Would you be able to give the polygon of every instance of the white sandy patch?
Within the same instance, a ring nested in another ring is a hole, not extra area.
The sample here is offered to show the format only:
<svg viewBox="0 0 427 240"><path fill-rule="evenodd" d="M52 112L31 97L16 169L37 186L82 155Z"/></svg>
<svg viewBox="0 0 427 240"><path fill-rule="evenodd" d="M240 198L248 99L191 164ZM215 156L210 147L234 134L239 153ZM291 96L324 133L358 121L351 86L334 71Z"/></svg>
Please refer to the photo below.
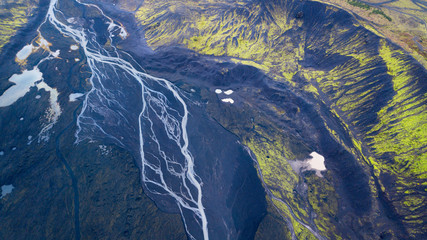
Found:
<svg viewBox="0 0 427 240"><path fill-rule="evenodd" d="M316 152L313 152L310 154L311 158L300 161L299 160L295 161L288 161L295 172L300 173L306 171L315 170L317 176L322 177L321 171L325 171L326 167L324 163L325 160L324 157Z"/></svg>
<svg viewBox="0 0 427 240"><path fill-rule="evenodd" d="M76 100L84 95L83 93L73 93L69 95L69 102L73 102L76 101Z"/></svg>
<svg viewBox="0 0 427 240"><path fill-rule="evenodd" d="M16 55L17 59L21 61L26 59L29 55L31 55L32 52L34 48L35 47L31 44L24 46Z"/></svg>
<svg viewBox="0 0 427 240"><path fill-rule="evenodd" d="M215 89L215 93L217 94L221 94L222 92L222 90L220 89Z"/></svg>
<svg viewBox="0 0 427 240"><path fill-rule="evenodd" d="M1 188L1 195L0 199L6 196L6 195L11 193L14 188L14 186L12 185L3 185Z"/></svg>
<svg viewBox="0 0 427 240"><path fill-rule="evenodd" d="M12 105L14 103L28 92L32 86L34 86L35 82L42 79L42 74L36 66L33 70L27 71L29 70L24 70L22 74L15 74L8 80L16 84L9 88L0 96L0 107L4 107Z"/></svg>
<svg viewBox="0 0 427 240"><path fill-rule="evenodd" d="M222 102L224 102L233 104L234 102L234 100L230 98L224 98L226 99L221 99Z"/></svg>
<svg viewBox="0 0 427 240"><path fill-rule="evenodd" d="M228 90L223 92L225 93L223 94L230 95L233 93L233 90Z"/></svg>
<svg viewBox="0 0 427 240"><path fill-rule="evenodd" d="M79 46L74 44L70 46L70 49L74 51L75 50L79 49Z"/></svg>

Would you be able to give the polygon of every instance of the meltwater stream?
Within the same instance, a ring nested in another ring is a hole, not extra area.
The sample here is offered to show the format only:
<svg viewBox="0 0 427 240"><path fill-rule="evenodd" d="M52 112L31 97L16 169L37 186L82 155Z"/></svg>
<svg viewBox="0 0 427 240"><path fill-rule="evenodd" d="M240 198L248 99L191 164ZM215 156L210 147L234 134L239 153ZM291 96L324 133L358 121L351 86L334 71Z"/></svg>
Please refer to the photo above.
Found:
<svg viewBox="0 0 427 240"><path fill-rule="evenodd" d="M94 29L95 21L86 19L80 19L90 24L80 24L74 16L66 16L66 11L61 11L57 0L51 0L44 24L52 24L61 34L71 38L78 43L86 58L87 64L91 71L90 83L92 88L85 95L82 109L77 119L77 125L78 129L76 133L77 142L102 138L106 138L119 145L130 149L139 157L143 183L146 189L152 196L170 199L176 203L181 213L188 236L192 239L202 237L208 239L207 219L202 201L202 181L196 174L194 168L194 159L189 149L189 140L187 134L188 109L179 89L165 79L157 78L144 73L132 58L119 52L114 46L114 39L118 37L126 37L127 33L123 27L104 14L101 9L94 5L77 2L81 7L97 9L103 19L109 46L104 48L98 39L99 33ZM189 228L189 222L195 222L200 229Z"/></svg>

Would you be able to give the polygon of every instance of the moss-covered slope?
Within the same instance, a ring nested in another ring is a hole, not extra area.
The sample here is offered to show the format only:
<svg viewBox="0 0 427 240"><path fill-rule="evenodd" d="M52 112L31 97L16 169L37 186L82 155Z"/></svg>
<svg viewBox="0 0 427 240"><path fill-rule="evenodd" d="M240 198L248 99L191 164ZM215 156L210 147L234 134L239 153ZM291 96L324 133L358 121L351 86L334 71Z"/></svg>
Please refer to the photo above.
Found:
<svg viewBox="0 0 427 240"><path fill-rule="evenodd" d="M347 238L401 237L416 238L425 234L425 187L427 126L426 117L426 70L412 58L394 45L364 28L346 12L318 3L302 1L268 0L263 1L145 1L135 14L144 30L147 42L154 50L167 46L181 46L209 56L217 61L240 63L258 68L278 84L268 89L280 89L286 87L289 91L265 90L266 86L244 88L244 108L225 108L220 105L210 112L223 126L237 134L256 156L266 187L270 189L272 202L293 227L295 234L301 237L318 233L332 239ZM313 150L321 151L327 158L327 167L331 169L321 180L313 174L297 175L286 160L300 159ZM347 207L342 194L364 196L365 201L347 200L355 211L347 218L344 213ZM230 74L226 68L222 76ZM303 224L311 226L310 232ZM355 183L359 176L360 186ZM349 189L360 189L353 193ZM394 225L386 226L390 220ZM351 228L353 233L345 232ZM348 173L342 172L347 167ZM312 120L310 114L316 115Z"/></svg>
<svg viewBox="0 0 427 240"><path fill-rule="evenodd" d="M13 0L0 1L0 50L4 46L15 33L28 22L28 18L30 17L37 5L38 1L23 0L11 1Z"/></svg>

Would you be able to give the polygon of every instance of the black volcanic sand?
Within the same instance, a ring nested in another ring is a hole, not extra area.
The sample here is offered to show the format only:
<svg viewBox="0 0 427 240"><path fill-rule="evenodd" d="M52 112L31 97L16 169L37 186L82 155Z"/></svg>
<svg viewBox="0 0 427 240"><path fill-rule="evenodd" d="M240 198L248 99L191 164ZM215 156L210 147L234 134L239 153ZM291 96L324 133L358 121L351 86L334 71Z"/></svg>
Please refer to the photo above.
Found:
<svg viewBox="0 0 427 240"><path fill-rule="evenodd" d="M210 238L215 239L253 239L257 228L263 217L266 213L266 206L264 190L259 180L251 158L248 154L238 142L238 138L229 132L211 119L207 118L201 109L190 108L191 115L196 117L191 117L188 124L189 128L190 150L194 155L196 163L195 171L201 178L203 182L203 194L204 204L208 218Z"/></svg>
<svg viewBox="0 0 427 240"><path fill-rule="evenodd" d="M9 107L0 108L0 151L5 152L0 158L0 185L11 184L15 187L11 194L0 200L0 239L187 239L181 217L177 214L169 214L159 210L153 202L144 193L140 183L140 173L132 156L125 150L112 145L105 146L98 142L75 144L75 115L82 109L79 102L70 103L67 96L73 92L84 92L88 90L86 79L90 76L83 62L75 63L74 58L84 59L78 51L68 52L72 40L61 37L52 27L46 26L42 30L47 40L53 44L52 50L61 49L61 58L43 63L39 67L47 84L58 89L62 114L59 120L51 131L50 141L37 143L37 135L45 121L43 116L49 105L49 94L43 90L39 91L34 87L25 96ZM49 1L42 1L39 13L12 40L2 51L0 69L1 74L0 94L12 85L8 80L12 74L21 72L20 67L13 62L15 54L36 36L35 30L45 16ZM31 66L46 53L30 55L27 66ZM27 146L28 136L32 136L36 141ZM36 100L36 95L41 95L40 99Z"/></svg>

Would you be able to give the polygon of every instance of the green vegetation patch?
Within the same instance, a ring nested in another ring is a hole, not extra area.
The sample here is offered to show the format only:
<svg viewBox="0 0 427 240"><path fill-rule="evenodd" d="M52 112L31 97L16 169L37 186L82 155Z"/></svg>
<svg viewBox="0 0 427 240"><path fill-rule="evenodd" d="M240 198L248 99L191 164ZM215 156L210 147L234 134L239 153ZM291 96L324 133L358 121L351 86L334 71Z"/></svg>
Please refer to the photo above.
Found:
<svg viewBox="0 0 427 240"><path fill-rule="evenodd" d="M38 4L38 1L21 0L15 1L5 0L7 1L0 1L0 50L4 46L17 31L20 28L27 23L28 19L36 5Z"/></svg>
<svg viewBox="0 0 427 240"><path fill-rule="evenodd" d="M369 10L372 8L367 4L357 0L348 0L347 2L351 5L357 7L368 10Z"/></svg>
<svg viewBox="0 0 427 240"><path fill-rule="evenodd" d="M375 9L370 13L374 14L378 14L381 15L389 21L391 22L392 21L391 17L390 17L383 12L383 11L379 9Z"/></svg>
<svg viewBox="0 0 427 240"><path fill-rule="evenodd" d="M201 54L232 57L234 61L260 68L275 80L285 82L296 91L306 96L310 96L330 107L330 111L341 122L349 136L347 140L325 121L325 127L341 145L355 156L364 168L372 170L371 189L375 193L377 185L384 192L398 213L403 217L411 237L424 230L419 225L422 209L420 199L425 202L424 191L427 160L426 94L417 92L417 77L412 73L415 63L404 54L356 24L343 26L332 22L337 9L326 10L325 22L317 21L315 28L304 28L311 22L309 18L296 19L284 5L273 6L266 3L262 6L270 14L262 14L259 4L231 3L226 1L213 5L202 5L198 2L189 1L183 9L174 8L176 1L160 1L148 0L137 10L136 15L144 29L148 44L154 48L164 46L180 44ZM275 200L274 205L291 219L287 203L298 218L305 223L308 215L314 211L318 217L315 221L317 228L326 236L338 238L329 232L334 224L334 211L330 212L323 206L335 206L331 183L314 182L311 190L317 194L309 194L308 199L303 199L293 192L300 180L288 165L287 160L293 160L298 151L293 151L285 132L275 128L275 132L268 131L274 124L265 120L273 117L259 117L259 112L222 106L216 103L217 97L205 91L204 96L209 98L208 111L218 122L241 138L243 144L249 147L257 157L266 184L277 198L286 201L286 205ZM389 20L384 12L359 1L349 0L349 4L383 16ZM286 119L286 113L273 104L270 108L277 112L276 118ZM316 62L327 67L310 66L312 56ZM395 184L385 184L385 179L393 179ZM371 223L375 214L372 210L371 219L362 220ZM378 185L373 184L374 179L378 179ZM299 224L293 224L296 232ZM328 204L321 203L327 198ZM250 121L250 115L255 119ZM320 189L316 184L325 188Z"/></svg>

